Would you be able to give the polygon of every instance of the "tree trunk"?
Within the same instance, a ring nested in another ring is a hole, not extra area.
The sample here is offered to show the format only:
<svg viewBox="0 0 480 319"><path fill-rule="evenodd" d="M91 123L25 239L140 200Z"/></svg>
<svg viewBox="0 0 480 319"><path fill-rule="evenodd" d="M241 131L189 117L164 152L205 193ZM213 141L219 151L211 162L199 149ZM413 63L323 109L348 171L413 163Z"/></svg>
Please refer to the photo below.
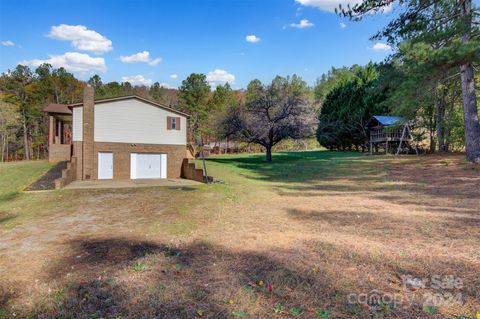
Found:
<svg viewBox="0 0 480 319"><path fill-rule="evenodd" d="M6 133L7 135L6 129L2 137L2 141L1 154L1 162L4 162L5 149L6 139Z"/></svg>
<svg viewBox="0 0 480 319"><path fill-rule="evenodd" d="M436 148L436 142L434 136L435 135L433 130L431 128L430 131L429 135L430 139L429 138L430 142L429 151L430 153L434 153Z"/></svg>
<svg viewBox="0 0 480 319"><path fill-rule="evenodd" d="M462 97L463 97L464 124L465 128L465 143L467 160L473 162L480 162L480 126L479 122L474 79L473 66L471 63L461 66Z"/></svg>
<svg viewBox="0 0 480 319"><path fill-rule="evenodd" d="M467 63L460 66L464 116L465 138L465 143L467 160L473 162L480 162L480 126L477 107L475 86L473 64L471 63ZM470 35L472 20L472 0L465 0L461 3L463 16L468 16L468 20L470 24L469 30L463 35L462 40L463 43L467 43L470 41L471 33Z"/></svg>
<svg viewBox="0 0 480 319"><path fill-rule="evenodd" d="M455 106L455 90L452 94L451 100L449 101L448 110L446 110L446 119L447 117L446 123L446 127L444 132L445 136L445 149L447 152L451 150L451 142L452 122L452 117L454 112Z"/></svg>
<svg viewBox="0 0 480 319"><path fill-rule="evenodd" d="M269 143L266 147L266 160L267 162L271 162L272 161L271 146Z"/></svg>
<svg viewBox="0 0 480 319"><path fill-rule="evenodd" d="M436 89L435 100L435 112L436 132L438 144L438 152L445 152L446 147L445 146L445 142L444 129L445 125L444 120L445 111L446 107L445 97L446 91L442 88L440 91Z"/></svg>
<svg viewBox="0 0 480 319"><path fill-rule="evenodd" d="M26 120L25 110L22 110L22 118L23 130L24 148L24 159L26 160L30 160L29 152L28 139L28 134Z"/></svg>
<svg viewBox="0 0 480 319"><path fill-rule="evenodd" d="M9 139L8 132L5 139L6 149L6 153L5 158L8 163L9 159Z"/></svg>

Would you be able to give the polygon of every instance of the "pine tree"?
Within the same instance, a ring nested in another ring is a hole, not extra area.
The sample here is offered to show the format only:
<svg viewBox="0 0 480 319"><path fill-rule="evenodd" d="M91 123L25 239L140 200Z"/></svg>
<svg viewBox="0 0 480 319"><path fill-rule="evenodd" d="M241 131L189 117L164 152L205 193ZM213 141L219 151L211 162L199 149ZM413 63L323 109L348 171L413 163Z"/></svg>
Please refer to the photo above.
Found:
<svg viewBox="0 0 480 319"><path fill-rule="evenodd" d="M405 53L409 54L408 58L414 61L430 72L440 72L455 68L459 69L462 86L462 90L465 136L465 144L467 159L473 162L480 162L480 127L475 87L474 70L474 64L480 62L480 37L478 9L473 5L471 0L432 0L406 1L402 0L399 17L393 20L382 30L377 33L372 39L386 38L389 43L401 47L400 54ZM340 13L354 20L359 20L372 12L381 11L386 7L394 5L396 1L392 0L365 0L352 8L340 8ZM438 42L442 45L432 45Z"/></svg>

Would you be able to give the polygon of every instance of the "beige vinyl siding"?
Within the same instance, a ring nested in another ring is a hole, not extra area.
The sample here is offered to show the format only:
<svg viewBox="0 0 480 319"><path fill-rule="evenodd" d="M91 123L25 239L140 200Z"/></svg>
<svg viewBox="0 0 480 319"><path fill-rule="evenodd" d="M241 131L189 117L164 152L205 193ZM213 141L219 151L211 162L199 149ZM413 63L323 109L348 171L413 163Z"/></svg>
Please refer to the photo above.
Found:
<svg viewBox="0 0 480 319"><path fill-rule="evenodd" d="M72 121L72 140L75 141L82 141L83 139L83 107L75 107L73 108Z"/></svg>
<svg viewBox="0 0 480 319"><path fill-rule="evenodd" d="M131 99L120 101L114 101L106 103L100 103L95 105L94 138L94 142L107 142L149 144L186 145L186 117L135 99ZM181 130L167 130L167 116L180 117L181 124Z"/></svg>

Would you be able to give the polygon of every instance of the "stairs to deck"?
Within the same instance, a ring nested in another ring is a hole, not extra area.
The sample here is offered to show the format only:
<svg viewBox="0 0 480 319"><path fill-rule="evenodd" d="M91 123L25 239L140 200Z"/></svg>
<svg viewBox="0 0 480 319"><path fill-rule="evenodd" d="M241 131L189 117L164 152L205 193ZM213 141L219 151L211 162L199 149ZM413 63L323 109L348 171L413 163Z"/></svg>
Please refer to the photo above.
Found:
<svg viewBox="0 0 480 319"><path fill-rule="evenodd" d="M197 168L196 167L195 163L189 162L191 161L187 158L183 158L182 169L182 178L193 180L204 183L209 183L213 182L213 177L211 176L204 176L204 172L203 169Z"/></svg>

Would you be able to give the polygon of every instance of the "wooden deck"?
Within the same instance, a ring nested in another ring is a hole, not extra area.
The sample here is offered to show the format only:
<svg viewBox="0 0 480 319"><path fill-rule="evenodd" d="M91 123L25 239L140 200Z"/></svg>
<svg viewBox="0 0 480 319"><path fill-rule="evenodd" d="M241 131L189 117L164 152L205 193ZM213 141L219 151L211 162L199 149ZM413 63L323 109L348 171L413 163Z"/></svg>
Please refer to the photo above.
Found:
<svg viewBox="0 0 480 319"><path fill-rule="evenodd" d="M402 129L400 129L396 131L390 132L386 132L384 128L374 128L370 133L370 141L373 143L377 143L389 141L399 142L402 137ZM403 141L411 141L411 137L410 134L405 134L407 135L403 137Z"/></svg>

